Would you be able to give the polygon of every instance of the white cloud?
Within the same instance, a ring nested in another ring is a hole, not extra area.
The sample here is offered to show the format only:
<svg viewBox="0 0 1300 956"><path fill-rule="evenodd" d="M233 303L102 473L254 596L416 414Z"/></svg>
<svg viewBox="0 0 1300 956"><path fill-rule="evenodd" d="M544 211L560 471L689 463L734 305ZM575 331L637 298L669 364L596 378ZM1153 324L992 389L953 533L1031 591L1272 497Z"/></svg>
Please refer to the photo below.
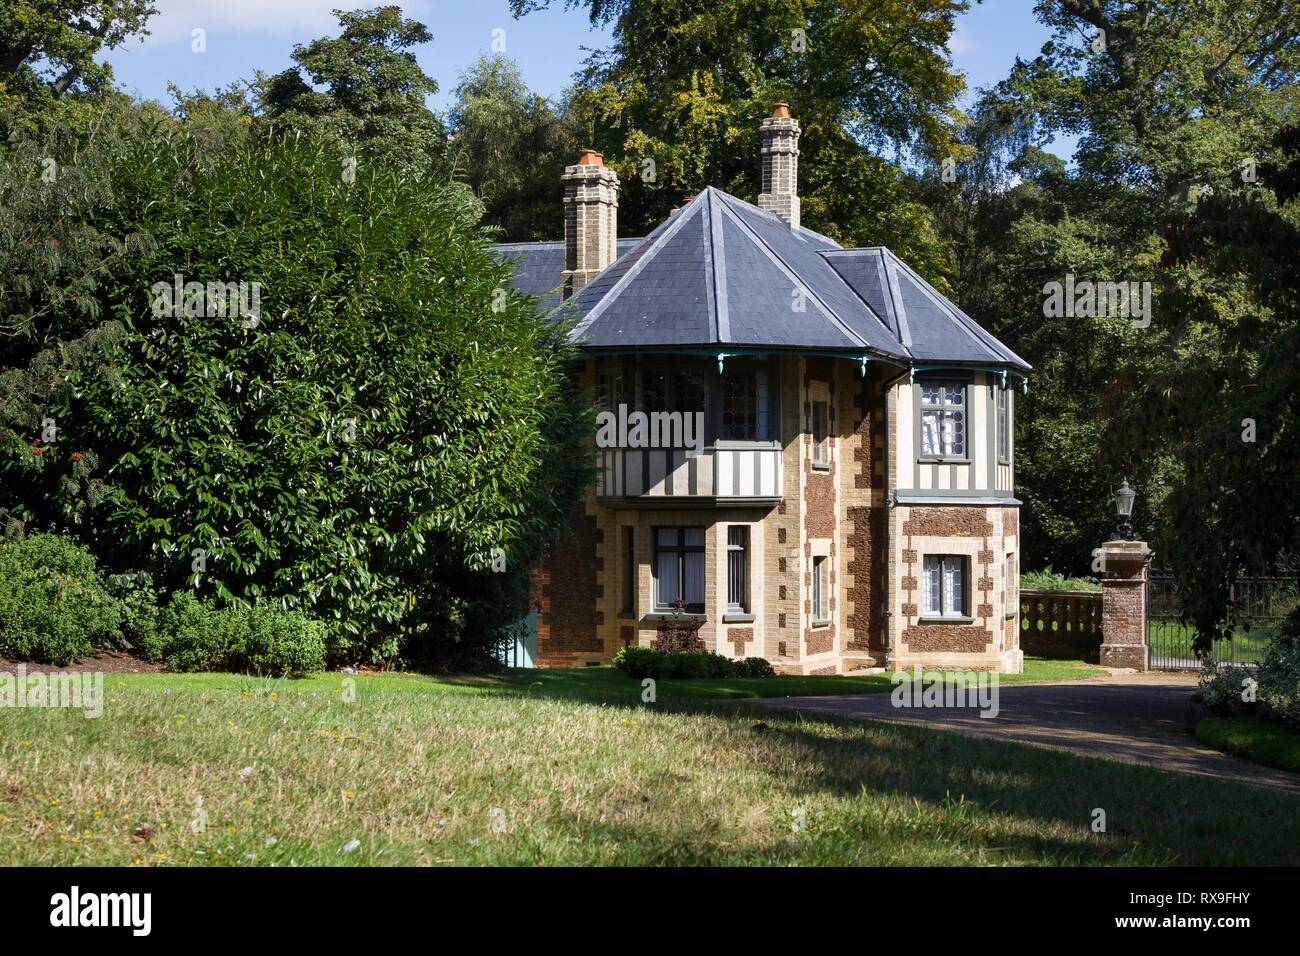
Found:
<svg viewBox="0 0 1300 956"><path fill-rule="evenodd" d="M209 45L218 34L305 35L313 37L337 33L337 21L331 11L378 4L353 4L339 0L153 0L159 11L148 23L151 34L145 41L146 45L159 45L191 40L192 31L197 28L205 29ZM406 0L397 4L407 14L428 24L432 6L428 0Z"/></svg>

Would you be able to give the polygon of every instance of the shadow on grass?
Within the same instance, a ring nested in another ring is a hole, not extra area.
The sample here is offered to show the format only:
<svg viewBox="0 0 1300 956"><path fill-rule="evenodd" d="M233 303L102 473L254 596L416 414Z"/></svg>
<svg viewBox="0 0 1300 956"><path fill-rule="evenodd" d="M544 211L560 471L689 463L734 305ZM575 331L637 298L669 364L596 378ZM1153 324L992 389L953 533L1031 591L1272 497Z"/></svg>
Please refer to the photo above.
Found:
<svg viewBox="0 0 1300 956"><path fill-rule="evenodd" d="M838 717L766 714L752 724L766 723L768 727L753 732L778 735L791 747L809 754L819 769L814 778L817 788L851 799L863 790L890 792L939 805L962 799L984 812L1037 821L1054 831L1059 825L1088 839L1084 846L1040 833L1015 839L1024 849L1086 863L1177 863L1187 865L1295 865L1300 863L1300 797L1288 793L1008 742L975 738L923 728ZM1098 809L1105 812L1106 833L1092 835Z"/></svg>
<svg viewBox="0 0 1300 956"><path fill-rule="evenodd" d="M908 847L898 843L898 832L919 840L959 841L970 846L970 864L988 864L1014 859L1024 862L1075 864L1300 865L1300 797L1286 793L1007 742L823 713L752 711L725 700L705 700L715 684L733 686L744 682L660 681L658 711L709 716L724 723L719 729L762 737L761 769L791 793L827 794L838 798L831 820L810 820L808 832L758 848L726 850L727 862L908 862ZM640 685L614 671L517 672L506 679L467 679L495 692L591 702L641 712ZM862 805L872 794L902 797L910 811L882 824L875 809ZM843 853L818 843L825 839L884 840L879 852ZM710 862L698 848L665 847L668 862ZM1099 810L1105 812L1105 833L1092 831ZM769 696L741 686L735 697ZM664 694L666 684L689 685L679 694ZM919 863L927 852L922 841L916 850ZM611 835L629 824L610 824Z"/></svg>

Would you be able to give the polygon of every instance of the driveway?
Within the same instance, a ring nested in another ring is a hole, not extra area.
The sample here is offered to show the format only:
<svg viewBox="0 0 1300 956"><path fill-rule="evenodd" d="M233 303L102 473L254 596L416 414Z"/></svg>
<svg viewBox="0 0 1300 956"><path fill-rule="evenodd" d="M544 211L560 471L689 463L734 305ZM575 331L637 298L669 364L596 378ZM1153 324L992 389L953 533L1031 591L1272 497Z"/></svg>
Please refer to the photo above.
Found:
<svg viewBox="0 0 1300 956"><path fill-rule="evenodd" d="M1207 748L1184 729L1185 709L1197 682L1194 674L1120 674L1061 683L999 685L999 715L983 719L975 709L943 708L895 708L887 693L798 698L767 698L750 702L754 705L926 725L936 729L1026 743L1105 759L1150 765L1168 771L1212 777L1300 792L1300 775L1271 769Z"/></svg>

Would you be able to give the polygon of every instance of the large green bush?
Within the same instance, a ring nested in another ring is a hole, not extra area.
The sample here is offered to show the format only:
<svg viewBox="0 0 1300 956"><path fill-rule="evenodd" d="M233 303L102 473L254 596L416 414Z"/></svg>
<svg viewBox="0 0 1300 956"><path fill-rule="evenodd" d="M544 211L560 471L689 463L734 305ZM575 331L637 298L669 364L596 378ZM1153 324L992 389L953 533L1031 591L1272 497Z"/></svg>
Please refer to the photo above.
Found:
<svg viewBox="0 0 1300 956"><path fill-rule="evenodd" d="M522 573L560 527L590 474L590 461L576 443L591 423L564 370L572 353L531 302L509 293L509 271L475 223L479 208L455 185L396 171L376 157L353 166L347 145L329 139L245 137L209 144L169 120L139 113L104 123L100 141L71 144L66 181L40 182L44 144L21 145L0 158L0 198L9 220L0 235L0 322L24 330L0 345L0 518L75 532L111 572L148 571L160 593L188 589L223 604L279 602L326 621L336 659L429 658L491 635L522 608ZM176 312L160 293L179 273L185 282L243 284L251 307L253 282L261 292L259 316L218 315L208 292L183 297ZM69 296L47 294L50 273L69 285ZM58 426L54 441L40 440L46 420Z"/></svg>
<svg viewBox="0 0 1300 956"><path fill-rule="evenodd" d="M39 534L0 541L0 655L64 666L99 646L115 644L119 641L120 610L117 602L98 579L94 558L84 548L63 537L51 534Z"/></svg>
<svg viewBox="0 0 1300 956"><path fill-rule="evenodd" d="M773 676L774 670L769 662L761 658L730 659L712 652L664 652L657 649L634 646L621 648L614 658L614 665L634 679L719 679L737 677L758 677Z"/></svg>
<svg viewBox="0 0 1300 956"><path fill-rule="evenodd" d="M300 613L263 605L246 608L220 608L204 602L189 592L177 592L162 610L155 635L145 650L150 659L164 663L168 670L184 672L205 671L232 671L274 676L296 676L323 669L325 665L324 626Z"/></svg>

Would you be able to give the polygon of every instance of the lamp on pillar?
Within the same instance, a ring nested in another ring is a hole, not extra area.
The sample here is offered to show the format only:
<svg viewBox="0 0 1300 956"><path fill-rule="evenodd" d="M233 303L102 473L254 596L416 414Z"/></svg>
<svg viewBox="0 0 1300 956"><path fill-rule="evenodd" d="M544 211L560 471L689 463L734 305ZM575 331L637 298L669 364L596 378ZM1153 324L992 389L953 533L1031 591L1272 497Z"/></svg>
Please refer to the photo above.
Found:
<svg viewBox="0 0 1300 956"><path fill-rule="evenodd" d="M1114 493L1114 497L1118 522L1116 531L1112 536L1111 540L1133 540L1135 536L1131 521L1132 512L1136 494L1129 486L1126 477L1121 486Z"/></svg>

